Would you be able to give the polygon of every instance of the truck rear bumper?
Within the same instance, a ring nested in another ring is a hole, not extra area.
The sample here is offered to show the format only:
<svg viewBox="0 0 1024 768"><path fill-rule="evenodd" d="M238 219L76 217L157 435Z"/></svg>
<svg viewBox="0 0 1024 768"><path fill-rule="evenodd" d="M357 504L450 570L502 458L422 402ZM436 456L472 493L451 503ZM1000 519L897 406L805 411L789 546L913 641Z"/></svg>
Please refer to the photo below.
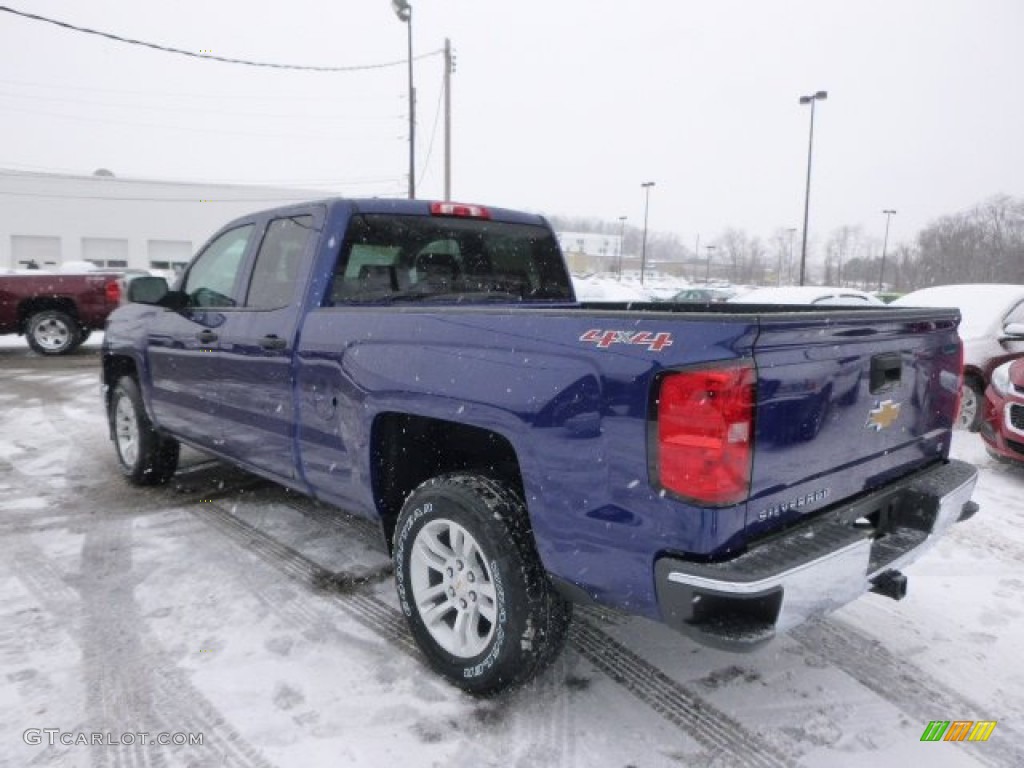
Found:
<svg viewBox="0 0 1024 768"><path fill-rule="evenodd" d="M972 517L978 506L970 500L978 476L975 467L956 460L920 471L876 491L833 506L815 518L758 543L733 559L712 563L695 563L669 556L660 558L655 565L658 600L663 621L707 645L735 651L752 650L782 631L836 609L871 590L899 598L905 590L905 580L898 570L917 559L957 522Z"/></svg>

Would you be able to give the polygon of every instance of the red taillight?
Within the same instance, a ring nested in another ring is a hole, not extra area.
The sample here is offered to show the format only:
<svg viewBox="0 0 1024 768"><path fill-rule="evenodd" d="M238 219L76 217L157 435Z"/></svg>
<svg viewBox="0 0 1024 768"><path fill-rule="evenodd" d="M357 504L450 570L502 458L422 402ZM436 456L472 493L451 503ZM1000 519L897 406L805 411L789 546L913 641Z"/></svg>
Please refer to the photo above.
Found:
<svg viewBox="0 0 1024 768"><path fill-rule="evenodd" d="M105 288L105 296L108 303L117 304L120 302L121 296L121 288L119 282L116 280L107 281Z"/></svg>
<svg viewBox="0 0 1024 768"><path fill-rule="evenodd" d="M751 364L671 373L662 378L657 405L657 479L661 486L678 495L704 504L721 506L743 501L749 494L751 468L755 374Z"/></svg>
<svg viewBox="0 0 1024 768"><path fill-rule="evenodd" d="M491 219L489 210L482 206L458 203L446 202L433 202L430 206L431 215L487 219Z"/></svg>

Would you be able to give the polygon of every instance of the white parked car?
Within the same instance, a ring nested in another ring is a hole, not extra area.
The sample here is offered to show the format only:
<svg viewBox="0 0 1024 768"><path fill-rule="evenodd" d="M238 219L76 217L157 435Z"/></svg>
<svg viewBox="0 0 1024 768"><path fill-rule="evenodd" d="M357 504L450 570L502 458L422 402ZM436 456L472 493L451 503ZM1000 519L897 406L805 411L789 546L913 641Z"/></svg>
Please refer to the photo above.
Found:
<svg viewBox="0 0 1024 768"><path fill-rule="evenodd" d="M614 278L602 277L579 277L573 276L573 285L577 300L584 302L608 302L612 303L623 302L651 302L651 297L643 291L627 282L620 282Z"/></svg>
<svg viewBox="0 0 1024 768"><path fill-rule="evenodd" d="M979 429L983 420L984 391L990 382L992 371L1002 363L1024 354L1024 285L982 284L960 284L930 287L909 293L893 301L889 306L918 307L956 307L960 309L962 320L958 331L963 341L964 359L964 374L960 410L957 423L959 427L975 431Z"/></svg>
<svg viewBox="0 0 1024 768"><path fill-rule="evenodd" d="M884 306L884 302L867 292L856 289L824 286L782 286L778 287L761 287L727 300L732 303L759 304L770 304L866 306Z"/></svg>

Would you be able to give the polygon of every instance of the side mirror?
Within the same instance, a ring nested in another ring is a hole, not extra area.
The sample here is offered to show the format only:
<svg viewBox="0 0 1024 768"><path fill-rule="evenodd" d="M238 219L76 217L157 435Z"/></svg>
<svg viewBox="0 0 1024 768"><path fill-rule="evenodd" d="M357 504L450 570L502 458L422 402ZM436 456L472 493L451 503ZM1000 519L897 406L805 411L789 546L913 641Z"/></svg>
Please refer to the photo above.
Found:
<svg viewBox="0 0 1024 768"><path fill-rule="evenodd" d="M154 305L159 305L169 292L167 281L163 277L149 276L141 276L133 279L128 283L127 297L130 302Z"/></svg>
<svg viewBox="0 0 1024 768"><path fill-rule="evenodd" d="M1024 338L1024 323L1009 323L1004 326L1003 331L1004 337L1009 338Z"/></svg>

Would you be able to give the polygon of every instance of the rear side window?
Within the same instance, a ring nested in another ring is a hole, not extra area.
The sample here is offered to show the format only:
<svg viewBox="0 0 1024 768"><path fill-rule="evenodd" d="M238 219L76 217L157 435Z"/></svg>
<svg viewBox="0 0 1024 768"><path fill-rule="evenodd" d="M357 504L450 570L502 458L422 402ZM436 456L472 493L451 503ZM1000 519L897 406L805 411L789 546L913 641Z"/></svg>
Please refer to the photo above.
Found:
<svg viewBox="0 0 1024 768"><path fill-rule="evenodd" d="M483 301L516 302L570 300L570 281L554 234L544 227L487 220L364 213L351 220L324 304L329 305L439 299L471 303Z"/></svg>
<svg viewBox="0 0 1024 768"><path fill-rule="evenodd" d="M310 214L273 220L268 226L256 260L245 306L258 309L274 309L286 307L291 303L296 289L296 282L307 242L313 230L313 218Z"/></svg>
<svg viewBox="0 0 1024 768"><path fill-rule="evenodd" d="M829 296L815 300L812 304L821 305L846 306L851 305L870 305L870 300L862 296L850 294L838 294Z"/></svg>

